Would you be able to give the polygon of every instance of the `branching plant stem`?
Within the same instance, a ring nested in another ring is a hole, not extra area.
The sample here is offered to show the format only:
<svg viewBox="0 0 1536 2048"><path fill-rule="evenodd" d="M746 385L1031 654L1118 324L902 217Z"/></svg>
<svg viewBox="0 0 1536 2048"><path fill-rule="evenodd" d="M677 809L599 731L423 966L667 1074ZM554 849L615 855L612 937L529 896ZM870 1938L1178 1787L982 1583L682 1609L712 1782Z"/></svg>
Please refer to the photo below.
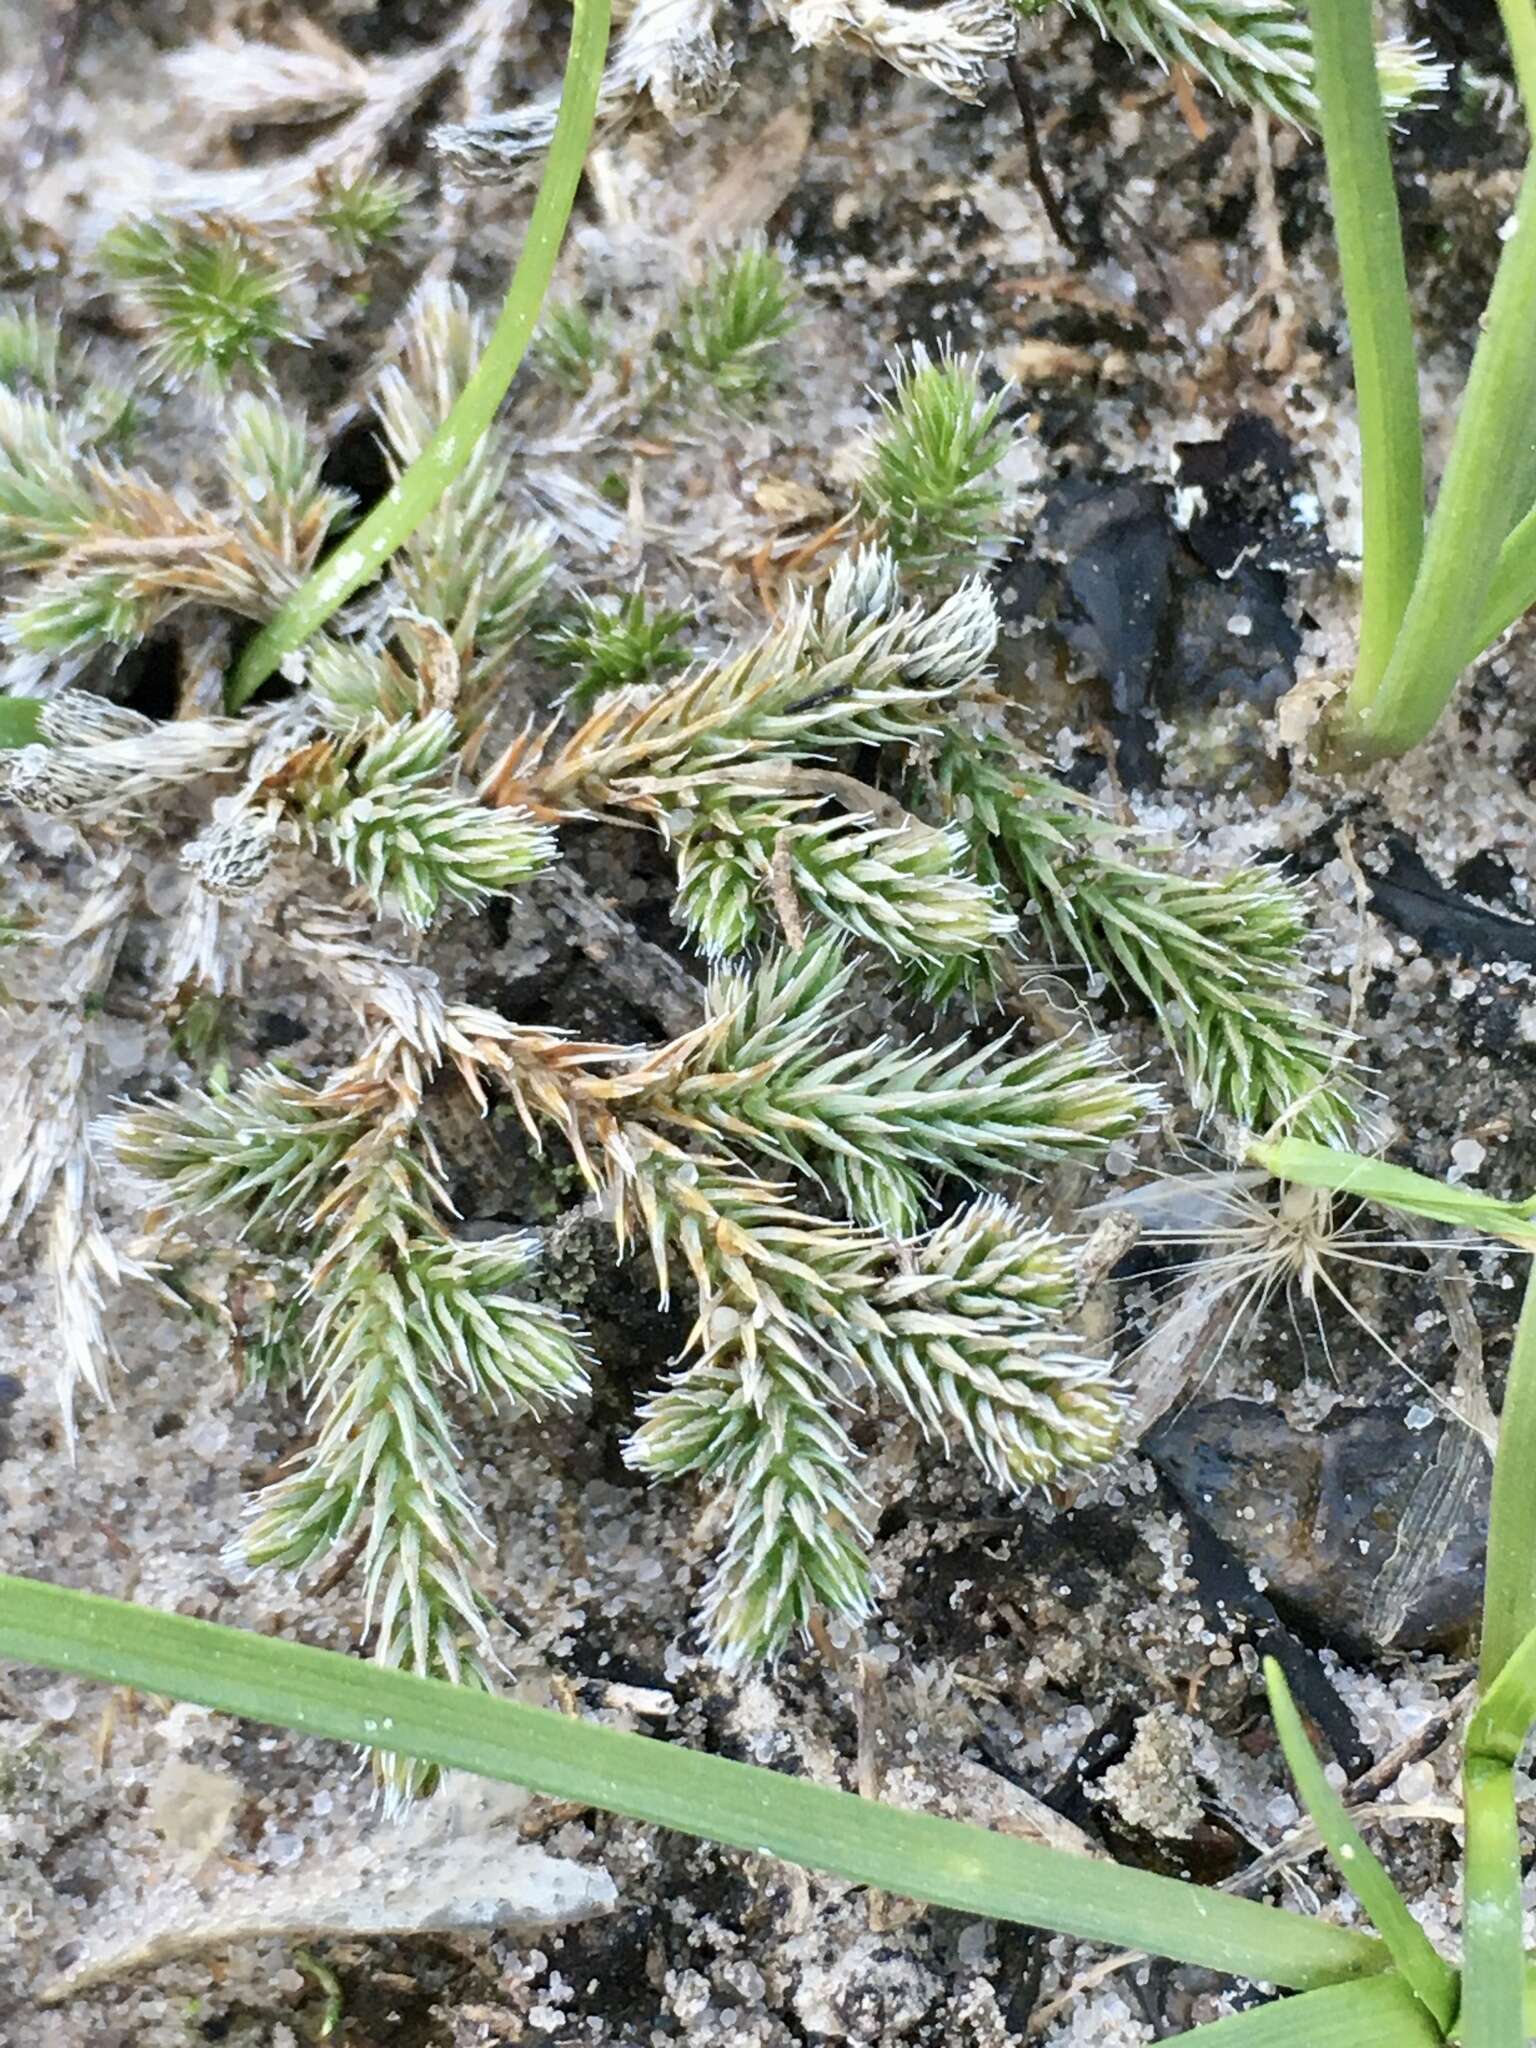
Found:
<svg viewBox="0 0 1536 2048"><path fill-rule="evenodd" d="M1517 1650L1536 1627L1536 1487L1532 1483L1533 1460L1536 1456L1536 1267L1533 1263L1511 1358L1500 1419L1500 1455L1495 1464L1486 1575L1479 1683L1485 1696L1490 1693Z"/></svg>
<svg viewBox="0 0 1536 2048"><path fill-rule="evenodd" d="M238 711L291 653L299 649L354 592L373 577L427 517L468 464L502 402L533 335L574 202L593 126L608 39L611 0L577 0L557 124L522 250L502 310L483 354L461 395L424 450L362 523L334 550L247 648L225 692L228 711Z"/></svg>
<svg viewBox="0 0 1536 2048"><path fill-rule="evenodd" d="M1283 1671L1274 1659L1265 1659L1265 1678L1274 1720L1288 1766L1306 1808L1336 1864L1387 1945L1404 1980L1441 2030L1449 2026L1456 2015L1458 1995L1455 1973L1434 1948L1384 1867L1372 1852L1319 1763L1293 1701Z"/></svg>
<svg viewBox="0 0 1536 2048"><path fill-rule="evenodd" d="M1521 1854L1512 1770L1536 1715L1536 1504L1529 1478L1536 1453L1536 1267L1533 1263L1517 1332L1501 1412L1488 1537L1479 1707L1467 1731L1463 1764L1463 1802L1466 1842L1464 1881L1464 1962L1459 2007L1449 2005L1449 1986L1386 1874L1369 1854L1304 1750L1305 1739L1277 1671L1268 1673L1277 1726L1301 1792L1343 1875L1370 1911L1406 1979L1442 2028L1455 2018L1453 2037L1467 2048L1523 2048L1526 2034L1526 1964L1522 1953ZM1481 1229L1528 1248L1531 1203L1507 1203L1327 1147L1285 1140L1253 1148L1253 1156L1273 1171L1454 1225Z"/></svg>

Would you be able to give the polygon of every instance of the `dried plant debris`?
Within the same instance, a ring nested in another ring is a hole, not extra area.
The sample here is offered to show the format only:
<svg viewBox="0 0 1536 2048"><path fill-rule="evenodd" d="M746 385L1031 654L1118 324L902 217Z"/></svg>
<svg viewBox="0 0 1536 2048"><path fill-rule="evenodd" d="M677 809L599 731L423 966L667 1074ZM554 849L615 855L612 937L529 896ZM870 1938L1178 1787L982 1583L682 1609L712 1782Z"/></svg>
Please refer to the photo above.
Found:
<svg viewBox="0 0 1536 2048"><path fill-rule="evenodd" d="M438 39L407 46L397 55L362 61L316 23L290 16L278 41L240 35L232 28L174 51L167 70L185 124L201 141L205 162L190 166L135 147L120 148L111 158L112 181L92 194L92 205L108 223L156 212L178 218L228 215L263 233L329 226L344 262L353 262L360 241L376 240L394 224L399 179L385 164L386 153L441 82L478 59L491 61L504 45L510 24L507 0L468 0ZM252 161L230 163L217 145L241 130L255 132L274 142Z"/></svg>
<svg viewBox="0 0 1536 2048"><path fill-rule="evenodd" d="M933 9L888 5L884 0L773 0L770 10L801 49L840 45L872 54L905 73L964 100L980 100L1017 38L1017 22L1005 0L945 0ZM637 0L617 37L602 83L598 109L599 126L610 133L649 105L672 127L685 126L720 107L732 88L737 46L719 27L720 0ZM454 176L470 182L495 182L524 175L528 160L548 147L558 110L558 90L513 109L437 128L433 141Z"/></svg>
<svg viewBox="0 0 1536 2048"><path fill-rule="evenodd" d="M93 1988L172 1962L273 1938L304 1941L497 1932L528 1942L611 1910L618 1894L606 1871L551 1855L518 1835L517 1819L527 1801L454 1779L445 1786L443 1797L394 1825L378 1824L357 1844L295 1873L226 1888L211 1910L184 1884L161 1884L159 1896L130 1939L102 1939L42 1989L39 2003L55 2006Z"/></svg>
<svg viewBox="0 0 1536 2048"><path fill-rule="evenodd" d="M730 88L734 46L717 32L716 18L723 10L719 0L637 0L616 38L602 83L598 105L599 125L609 130L631 117L644 99L674 128L718 109ZM453 176L471 182L492 182L519 174L527 160L548 148L560 104L558 89L510 111L438 128L433 142Z"/></svg>
<svg viewBox="0 0 1536 2048"><path fill-rule="evenodd" d="M1012 53L1017 37L1016 25L1004 0L945 0L930 9L886 4L886 0L776 0L775 9L797 44L812 47L841 42L870 52L909 76L918 78L964 101L983 98L1002 59Z"/></svg>

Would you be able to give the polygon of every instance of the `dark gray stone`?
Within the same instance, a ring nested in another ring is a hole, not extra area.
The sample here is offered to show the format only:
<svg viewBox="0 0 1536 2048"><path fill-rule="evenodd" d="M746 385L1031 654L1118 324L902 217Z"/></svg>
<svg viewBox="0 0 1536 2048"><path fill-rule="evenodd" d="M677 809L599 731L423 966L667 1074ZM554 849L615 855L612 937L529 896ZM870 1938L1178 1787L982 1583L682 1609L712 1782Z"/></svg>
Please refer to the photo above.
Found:
<svg viewBox="0 0 1536 2048"><path fill-rule="evenodd" d="M1436 1462L1454 1450L1445 1433L1460 1426L1438 1418L1419 1430L1409 1429L1399 1413L1383 1408L1336 1408L1317 1432L1298 1430L1268 1403L1229 1399L1190 1405L1155 1431L1145 1447L1178 1495L1250 1569L1260 1574L1275 1608L1295 1625L1355 1655L1390 1649L1432 1649L1460 1655L1475 1643L1481 1599L1488 1503L1488 1460L1478 1452L1475 1482L1462 1487L1409 1573L1389 1568L1411 1507L1424 1504Z"/></svg>

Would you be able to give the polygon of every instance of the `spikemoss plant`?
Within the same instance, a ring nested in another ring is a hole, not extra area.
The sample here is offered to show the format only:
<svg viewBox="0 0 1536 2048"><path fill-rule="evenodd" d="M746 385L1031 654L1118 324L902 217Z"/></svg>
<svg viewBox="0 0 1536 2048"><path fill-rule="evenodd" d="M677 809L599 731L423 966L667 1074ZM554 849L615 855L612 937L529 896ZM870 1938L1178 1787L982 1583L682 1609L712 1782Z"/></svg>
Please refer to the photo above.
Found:
<svg viewBox="0 0 1536 2048"><path fill-rule="evenodd" d="M532 365L541 375L575 396L586 391L607 359L612 343L603 320L591 312L578 298L571 297L548 304L530 351Z"/></svg>
<svg viewBox="0 0 1536 2048"><path fill-rule="evenodd" d="M785 264L778 253L765 245L749 243L713 263L680 300L666 344L683 373L706 380L725 400L737 405L761 396L780 373L777 345L791 329L795 319L794 298Z"/></svg>
<svg viewBox="0 0 1536 2048"><path fill-rule="evenodd" d="M443 295L419 300L405 353L377 400L399 478L371 532L314 584L293 585L343 508L327 500L304 429L271 403L227 406L217 511L104 459L85 413L50 409L65 356L41 328L12 328L0 468L0 527L22 580L11 630L43 662L41 700L5 706L6 792L94 838L94 886L57 946L59 977L12 999L1 1209L14 1229L41 1210L61 1326L61 1394L110 1386L106 1299L130 1268L95 1213L85 1019L109 988L148 855L177 843L190 887L165 959L171 988L220 1003L239 988L240 921L257 915L357 1013L359 1056L312 1080L260 1068L118 1112L103 1135L162 1205L164 1279L207 1303L189 1224L215 1218L234 1236L202 1248L242 1279L219 1306L264 1384L309 1389L314 1433L254 1505L245 1555L275 1567L358 1561L378 1669L21 1581L0 1584L4 1652L369 1744L397 1793L457 1764L973 1911L1120 1941L1300 1991L1297 2002L1219 2022L1225 2040L1517 2048L1527 2031L1514 1766L1536 1710L1536 1520L1526 1479L1536 1431L1536 1287L1514 1345L1495 1479L1479 1704L1465 1741L1465 1947L1460 1969L1439 1955L1330 1787L1277 1670L1267 1672L1277 1736L1315 1826L1378 1933L1341 1929L1112 1866L477 1696L496 1676L478 1561L484 1539L454 1427L466 1406L513 1420L578 1398L592 1367L580 1334L533 1291L531 1238L459 1239L434 1145L433 1097L509 1102L535 1142L562 1143L615 1235L693 1297L690 1339L628 1446L640 1470L698 1480L720 1500L721 1552L702 1604L712 1648L729 1665L772 1654L824 1612L856 1624L875 1597L855 1416L882 1396L1006 1493L1097 1463L1113 1450L1121 1400L1111 1371L1070 1326L1078 1284L1070 1242L989 1184L1029 1166L1092 1157L1145 1121L1152 1097L1087 1033L1031 1051L999 1039L852 1032L853 990L900 978L935 1005L1003 974L1023 911L1046 943L1155 1013L1202 1109L1280 1133L1244 1147L1276 1173L1531 1244L1531 1203L1494 1203L1338 1150L1355 1113L1338 1040L1308 1003L1297 896L1277 875L1191 876L1168 850L1125 839L1011 743L986 680L997 621L985 586L953 574L992 542L1002 441L968 371L903 372L871 454L863 507L874 535L746 644L669 677L627 678L582 721L519 732L472 782L486 721L522 713L511 665L549 565L542 538L495 521L510 477L485 415L464 446L457 436L528 336L534 308L514 303L484 386L463 308ZM676 852L680 921L719 964L696 1028L651 1047L575 1041L455 1000L421 959L391 950L380 915L415 930L524 884L593 816L649 826ZM233 694L237 707L286 655L294 694L244 718L193 715L160 724L66 680L70 658L128 643L192 600L271 621ZM886 53L987 40L988 8L960 0L923 15L848 0L841 26ZM603 16L586 0L572 73L595 102ZM325 887L304 859L326 863L364 895L367 915L299 893ZM699 350L723 398L740 398L739 349ZM337 613L371 562L392 567L377 601ZM750 334L727 305L718 332Z"/></svg>
<svg viewBox="0 0 1536 2048"><path fill-rule="evenodd" d="M415 189L412 183L396 174L364 171L351 176L322 175L319 179L313 217L345 265L356 270L400 228Z"/></svg>
<svg viewBox="0 0 1536 2048"><path fill-rule="evenodd" d="M571 725L524 727L468 781L462 745L499 706L548 558L540 537L496 522L507 462L490 436L394 560L388 601L309 645L299 695L242 719L194 718L163 726L78 688L55 693L6 771L13 801L91 827L178 838L188 894L169 951L183 1005L236 986L241 935L257 911L356 1008L365 1044L355 1065L310 1083L266 1071L121 1113L103 1137L156 1191L192 1296L207 1294L181 1222L221 1216L240 1247L241 1346L269 1383L309 1386L318 1432L294 1469L259 1501L243 1547L252 1561L296 1568L330 1557L357 1535L376 1655L430 1673L485 1679L491 1654L476 1581L483 1534L460 1475L453 1414L465 1401L512 1420L579 1397L590 1370L581 1336L527 1293L531 1240L456 1241L434 1149L429 1094L450 1086L513 1104L537 1142L561 1143L613 1222L618 1249L644 1248L662 1292L686 1286L698 1305L689 1353L646 1407L629 1454L657 1476L695 1476L723 1497L726 1535L702 1611L709 1640L727 1662L774 1654L821 1609L855 1623L871 1608L870 1512L848 1423L851 1401L889 1400L1008 1492L1110 1455L1121 1403L1111 1367L1073 1336L1074 1264L1068 1242L987 1189L1057 1158L1093 1158L1143 1125L1154 1100L1091 1035L1044 1047L848 1037L858 951L935 1000L989 985L1017 940L1014 888L1050 937L1165 1018L1201 1106L1266 1126L1311 1090L1310 1131L1346 1123L1348 1095L1326 1077L1334 1045L1297 993L1304 949L1301 911L1279 877L1206 881L1113 837L1102 819L1019 763L987 706L995 606L976 579L927 600L906 594L895 551L862 546L744 647L657 679L680 623L587 609L586 675L619 657L641 666ZM459 1003L373 931L317 905L298 856L316 854L384 916L416 929L516 888L559 855L556 835L595 817L626 818L660 832L678 862L677 916L705 954L723 963L698 1031L653 1048L577 1043ZM229 410L230 560L284 562L317 524L313 457L301 429L265 401L241 398ZM426 294L376 397L389 448L408 465L472 371L475 330L458 300ZM900 375L872 450L866 506L926 577L935 528L879 513L881 488L941 418L921 370ZM931 478L932 519L983 552L996 479L970 459ZM75 529L61 514L58 539L38 539L12 615L35 647L40 591L58 590ZM13 1223L39 1204L82 1233L96 1228L50 1151L12 1203ZM47 440L50 488L86 512L100 474L62 431ZM961 425L987 415L971 370L946 362L940 399ZM848 772L871 746L905 772L911 808ZM88 1347L61 1390L108 1385L111 1358ZM129 635L156 615L114 593ZM969 1205L936 1210L940 1189L967 1184ZM17 1105L44 1116L24 1068Z"/></svg>
<svg viewBox="0 0 1536 2048"><path fill-rule="evenodd" d="M162 1282L214 1315L264 1385L307 1390L314 1429L295 1462L255 1501L244 1556L288 1569L356 1562L376 1657L431 1676L490 1681L485 1536L458 1444L465 1409L516 1421L579 1399L594 1368L583 1334L539 1298L531 1237L458 1238L434 1136L445 1107L510 1105L535 1145L561 1145L615 1236L694 1310L684 1353L645 1404L627 1454L646 1473L695 1481L718 1499L719 1555L701 1604L707 1642L727 1665L774 1656L823 1612L853 1627L877 1599L859 1417L894 1407L1005 1495L1098 1463L1114 1452L1122 1400L1112 1364L1076 1334L1073 1241L1019 1194L1021 1178L1143 1131L1157 1099L1089 1029L1035 1048L993 1027L982 1006L1033 931L1041 958L1074 959L1160 1019L1202 1113L1332 1137L1353 1115L1337 1037L1314 1013L1299 896L1280 875L1210 877L1122 834L1038 770L1001 723L990 680L997 607L977 574L1007 536L1002 407L958 357L899 364L873 432L843 554L759 628L679 662L685 621L577 598L578 691L551 716L531 716L551 577L577 582L546 526L507 516L519 469L496 406L532 334L553 251L533 230L505 310L487 336L452 289L419 292L372 394L394 487L309 571L351 508L321 481L322 450L275 397L230 389L246 357L183 298L161 295L154 373L200 334L199 398L216 461L198 488L102 452L90 418L61 391L0 390L0 539L18 576L4 631L33 661L41 703L9 707L3 790L18 807L77 825L98 849L95 890L58 949L68 980L19 992L8 1038L8 1109L28 1140L6 1164L0 1206L11 1230L41 1214L63 1332L60 1399L111 1388L107 1295L133 1266L101 1228L93 1174L108 1148L145 1184ZM677 923L715 972L694 1027L653 1046L581 1041L463 1002L409 942L459 912L527 888L594 819L652 831L675 862ZM108 989L145 875L173 852L186 883L157 955L160 993L178 1014L236 1002L255 926L354 1013L357 1055L329 1074L245 1069L86 1127L94 1090L86 1012ZM712 259L682 299L657 355L719 423L778 383L793 302L782 258L752 244ZM83 656L112 657L189 605L259 621L216 712L158 722L70 681ZM174 246L210 291L232 244L206 223L178 223ZM923 1021L886 1034L857 1024L859 991L926 1004ZM571 60L591 111L602 33L586 0ZM565 109L552 158L568 209L584 131ZM41 335L26 340L36 383L65 360ZM232 333L252 304L244 270L228 306ZM287 692L249 701L280 664Z"/></svg>
<svg viewBox="0 0 1536 2048"><path fill-rule="evenodd" d="M982 396L978 366L948 354L934 361L919 344L897 368L891 393L878 395L883 418L873 441L862 489L862 503L903 567L915 574L950 577L981 567L1001 550L1006 493L996 470L1011 438L1000 420L1005 393Z"/></svg>
<svg viewBox="0 0 1536 2048"><path fill-rule="evenodd" d="M226 410L218 436L209 496L200 501L102 449L92 415L55 397L0 389L0 564L39 571L22 601L9 608L2 631L9 645L45 659L75 662L106 649L126 651L185 605L202 601L256 620L268 616L311 568L325 539L350 507L350 497L320 483L320 459L302 419L257 396L243 396Z"/></svg>

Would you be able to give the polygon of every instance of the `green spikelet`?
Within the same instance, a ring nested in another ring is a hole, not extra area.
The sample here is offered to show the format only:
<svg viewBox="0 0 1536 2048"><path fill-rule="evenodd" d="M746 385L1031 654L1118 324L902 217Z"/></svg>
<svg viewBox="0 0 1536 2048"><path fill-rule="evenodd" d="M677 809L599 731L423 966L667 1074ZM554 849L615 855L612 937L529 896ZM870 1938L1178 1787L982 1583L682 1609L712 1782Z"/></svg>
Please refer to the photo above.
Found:
<svg viewBox="0 0 1536 2048"><path fill-rule="evenodd" d="M728 1668L778 1653L796 1631L804 1632L818 1607L852 1623L869 1612L868 1530L835 1380L837 1323L850 1288L858 1288L875 1254L862 1235L797 1214L759 1185L662 1152L642 1163L637 1198L649 1218L652 1238L677 1242L698 1288L697 1357L648 1403L627 1456L637 1468L663 1477L697 1474L726 1498L729 1536L702 1603L705 1629L716 1654Z"/></svg>
<svg viewBox="0 0 1536 2048"><path fill-rule="evenodd" d="M256 1341L258 1373L293 1373L302 1342L318 1430L289 1471L259 1496L241 1548L249 1562L297 1571L328 1556L360 1529L368 1627L378 1662L460 1682L488 1685L494 1661L485 1607L472 1575L487 1545L462 1477L463 1459L451 1411L455 1400L510 1417L567 1405L586 1388L583 1347L562 1317L527 1298L522 1288L534 1261L534 1241L515 1235L467 1245L448 1238L437 1218L444 1199L427 1165L410 1146L398 1099L385 1082L355 1079L333 1100L269 1071L248 1076L237 1091L195 1093L115 1118L108 1133L123 1161L193 1214L217 1207L237 1221L247 1241L276 1252L284 1263L304 1252L304 1285L261 1310ZM390 1804L430 1788L430 1773L383 1752L375 1760Z"/></svg>
<svg viewBox="0 0 1536 2048"><path fill-rule="evenodd" d="M664 1106L681 1120L810 1175L828 1175L850 1194L853 1215L899 1237L910 1234L926 1181L947 1175L975 1184L1052 1158L1092 1157L1139 1126L1156 1102L1151 1092L1125 1077L1107 1048L1092 1039L1074 1039L1023 1054L965 1046L840 1045L852 1002L852 970L835 942L823 934L799 951L772 956L754 975L723 975L711 986L710 1013L725 1023L701 1055L702 1069L673 1086Z"/></svg>
<svg viewBox="0 0 1536 2048"><path fill-rule="evenodd" d="M95 503L83 480L67 417L50 408L42 399L0 388L0 566L47 566L93 520Z"/></svg>
<svg viewBox="0 0 1536 2048"><path fill-rule="evenodd" d="M593 316L579 300L565 299L547 304L530 352L534 364L551 381L573 397L586 392L612 352L613 342L605 324Z"/></svg>
<svg viewBox="0 0 1536 2048"><path fill-rule="evenodd" d="M312 443L307 421L264 398L243 393L229 408L229 428L221 448L221 466L246 531L259 539L277 561L290 565L296 577L311 565L323 540L354 506L352 495L322 484L323 451Z"/></svg>
<svg viewBox="0 0 1536 2048"><path fill-rule="evenodd" d="M268 617L312 565L329 531L350 507L350 497L320 484L320 463L303 422L254 396L235 401L229 413L219 463L232 504L218 511L167 489L145 471L105 460L91 447L94 429L78 416L0 387L0 561L41 571L6 616L5 636L33 652L67 657L134 644L180 607L197 600L255 618Z"/></svg>
<svg viewBox="0 0 1536 2048"><path fill-rule="evenodd" d="M173 1102L143 1104L111 1121L109 1136L123 1164L164 1188L177 1209L192 1215L216 1209L235 1214L253 1243L269 1247L301 1225L368 1128L366 1108L351 1112L269 1067L244 1076L236 1088L186 1094Z"/></svg>
<svg viewBox="0 0 1536 2048"><path fill-rule="evenodd" d="M476 906L550 864L557 852L551 830L511 810L491 810L455 792L451 780L456 734L452 715L439 711L420 721L374 729L359 749L323 751L297 790L300 828L383 907L418 929L429 925L447 902Z"/></svg>
<svg viewBox="0 0 1536 2048"><path fill-rule="evenodd" d="M850 1474L856 1453L837 1415L838 1399L809 1335L777 1317L751 1332L750 1354L738 1343L723 1343L650 1402L630 1455L640 1470L675 1479L698 1471L730 1498L727 1540L701 1602L701 1622L718 1660L729 1670L778 1655L793 1635L806 1634L818 1609L854 1625L872 1612L865 1504Z"/></svg>
<svg viewBox="0 0 1536 2048"><path fill-rule="evenodd" d="M0 386L23 397L29 395L46 401L52 410L69 409L73 427L82 441L98 444L126 439L136 425L138 406L133 394L97 377L86 354L65 342L58 320L46 318L31 306L17 305L0 309Z"/></svg>
<svg viewBox="0 0 1536 2048"><path fill-rule="evenodd" d="M703 1599L703 1620L712 1651L727 1668L774 1655L822 1609L857 1624L870 1610L866 1505L844 1416L847 1387L873 1384L886 1390L941 1441L959 1436L993 1481L1008 1492L1113 1455L1123 1399L1106 1364L1087 1355L1061 1325L1075 1292L1065 1249L998 1202L981 1202L893 1257L878 1239L790 1211L757 1188L702 1164L653 1154L638 1169L653 1244L678 1239L698 1288L697 1357L648 1403L627 1455L638 1468L664 1477L696 1476L724 1498L728 1539Z"/></svg>
<svg viewBox="0 0 1536 2048"><path fill-rule="evenodd" d="M816 805L712 804L680 842L677 913L711 957L724 957L758 934L777 863L806 913L885 953L922 988L944 985L975 966L1014 930L1014 920L995 887L974 877L962 836L912 819L881 826L855 814L816 815Z"/></svg>
<svg viewBox="0 0 1536 2048"><path fill-rule="evenodd" d="M1114 1455L1125 1396L1107 1371L1061 1324L1075 1300L1075 1277L1065 1244L995 1199L974 1203L914 1246L910 1270L889 1277L875 1296L877 1325L863 1334L859 1352L877 1380L940 1441L959 1437L995 1485L1010 1492L1048 1481L1066 1470L1089 1468Z"/></svg>

